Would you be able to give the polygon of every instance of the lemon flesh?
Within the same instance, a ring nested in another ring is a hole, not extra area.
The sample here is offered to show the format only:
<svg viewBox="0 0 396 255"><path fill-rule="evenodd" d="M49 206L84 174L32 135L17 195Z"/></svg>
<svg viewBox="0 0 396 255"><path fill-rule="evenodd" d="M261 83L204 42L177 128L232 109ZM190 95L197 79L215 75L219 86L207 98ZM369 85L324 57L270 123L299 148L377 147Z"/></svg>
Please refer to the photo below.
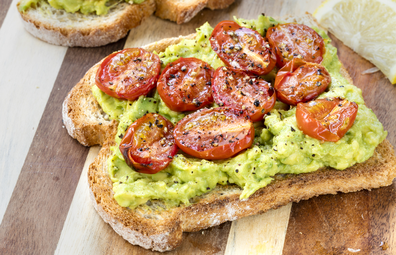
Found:
<svg viewBox="0 0 396 255"><path fill-rule="evenodd" d="M314 12L314 16L323 27L327 29L345 44L351 48L356 52L374 64L388 77L392 84L396 84L396 0L327 0Z"/></svg>

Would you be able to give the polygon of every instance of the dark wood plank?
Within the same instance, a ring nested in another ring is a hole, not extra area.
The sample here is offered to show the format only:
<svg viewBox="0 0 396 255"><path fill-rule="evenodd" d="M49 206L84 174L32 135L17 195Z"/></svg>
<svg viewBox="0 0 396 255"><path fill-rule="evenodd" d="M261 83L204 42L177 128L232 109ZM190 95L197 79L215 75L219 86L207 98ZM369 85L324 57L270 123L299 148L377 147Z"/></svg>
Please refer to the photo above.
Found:
<svg viewBox="0 0 396 255"><path fill-rule="evenodd" d="M61 110L63 101L69 91L92 65L115 50L122 49L125 43L125 39L105 47L88 49L82 48L69 48L53 88L21 172L0 228L0 254L52 254L56 247L71 202L89 149L80 144L69 136L63 127Z"/></svg>
<svg viewBox="0 0 396 255"><path fill-rule="evenodd" d="M183 234L184 239L183 243L179 248L169 254L175 255L194 254L201 255L219 254L224 254L232 222L227 222L215 227L204 230L196 232Z"/></svg>
<svg viewBox="0 0 396 255"><path fill-rule="evenodd" d="M386 255L395 254L396 248L396 244L394 238L394 227L396 220L396 188L395 182L393 185L370 191L364 191L353 193L322 196L298 203L293 205L286 237L283 254L352 254L352 251L360 251L355 254L382 254Z"/></svg>
<svg viewBox="0 0 396 255"><path fill-rule="evenodd" d="M1 29L4 20L12 2L12 0L0 0L0 27ZM11 11L14 11L12 8Z"/></svg>
<svg viewBox="0 0 396 255"><path fill-rule="evenodd" d="M370 254L374 255L377 254L396 254L396 240L395 236L396 216L396 183L394 180L393 185L374 190L369 193L369 219L371 234L371 250Z"/></svg>
<svg viewBox="0 0 396 255"><path fill-rule="evenodd" d="M344 254L348 253L348 248L356 250L360 248L361 254L367 254L370 249L370 240L369 231L370 227L368 219L369 217L367 200L368 198L368 192L364 192L322 196L298 203L299 204L293 204L288 228L283 253L286 254Z"/></svg>
<svg viewBox="0 0 396 255"><path fill-rule="evenodd" d="M396 254L396 241L394 237L395 232L394 228L396 220L396 191L395 182L391 186L373 190L353 193L322 196L298 203L293 205L284 247L284 254L343 254L355 252L354 254ZM382 73L378 72L373 74L361 75L362 72L374 66L344 45L333 36L333 43L338 49L339 58L350 74L356 86L361 88L367 105L372 108L388 132L388 139L395 147L396 141L396 120L393 116L396 116L396 87L391 84Z"/></svg>

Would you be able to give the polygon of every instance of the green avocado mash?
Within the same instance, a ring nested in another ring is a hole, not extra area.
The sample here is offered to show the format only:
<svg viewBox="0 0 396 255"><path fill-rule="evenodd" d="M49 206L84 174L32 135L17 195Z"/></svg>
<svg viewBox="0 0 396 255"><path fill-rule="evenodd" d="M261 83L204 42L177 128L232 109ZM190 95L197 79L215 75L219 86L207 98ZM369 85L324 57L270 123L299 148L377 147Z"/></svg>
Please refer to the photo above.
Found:
<svg viewBox="0 0 396 255"><path fill-rule="evenodd" d="M107 0L21 0L19 7L20 11L26 11L29 7L44 6L49 5L57 9L62 9L68 12L72 13L79 12L85 15L87 14L96 13L96 15L103 15L108 13L109 9L110 9L121 1ZM146 0L124 0L131 4L140 4Z"/></svg>
<svg viewBox="0 0 396 255"><path fill-rule="evenodd" d="M255 141L252 147L232 158L225 160L208 161L190 157L181 153L177 154L169 166L164 170L156 174L150 175L137 173L127 166L117 146L113 147L114 154L108 161L109 173L112 180L115 199L121 206L134 208L153 199L159 199L165 202L167 206L176 206L181 203L188 205L193 197L198 196L210 191L218 185L235 184L243 189L240 199L246 199L256 191L270 183L276 174L294 174L311 172L327 166L342 170L371 157L377 145L384 140L387 134L373 112L364 105L361 90L350 84L339 73L341 64L338 59L336 48L331 45L329 37L322 31L315 28L325 40L326 48L323 64L331 74L332 80L329 91L322 94L319 98L334 97L340 97L356 102L359 106L357 117L352 127L339 142L322 142L303 134L297 127L295 115L295 107L289 110L281 110L281 102L268 114L263 123L255 123ZM157 112L175 123L185 116L183 114L171 111L163 102L157 93L152 97L146 97L142 96L134 102L118 100L107 95L94 86L92 90L94 95L103 109L111 119L119 120L118 132L115 140L118 145L122 136L130 124L148 112ZM180 57L196 57L205 61L215 68L224 65L212 50L208 40L213 29L208 23L197 29L197 35L195 40L184 40L178 44L171 46L159 55L164 65L175 60ZM256 29L263 35L269 27L278 22L269 17L261 16L256 20L236 20L242 25Z"/></svg>

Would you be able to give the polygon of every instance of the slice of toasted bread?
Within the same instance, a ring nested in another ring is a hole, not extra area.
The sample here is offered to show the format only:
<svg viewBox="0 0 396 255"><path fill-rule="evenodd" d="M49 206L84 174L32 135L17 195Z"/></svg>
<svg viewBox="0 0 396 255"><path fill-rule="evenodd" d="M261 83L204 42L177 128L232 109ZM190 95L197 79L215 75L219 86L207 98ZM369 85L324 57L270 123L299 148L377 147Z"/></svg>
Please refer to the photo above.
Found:
<svg viewBox="0 0 396 255"><path fill-rule="evenodd" d="M338 192L352 192L364 189L370 189L390 185L396 176L396 159L392 145L386 140L377 147L372 157L365 162L341 171L329 168L324 168L312 173L293 175L277 175L272 183L261 189L245 200L239 200L242 189L235 185L218 186L210 192L201 196L194 198L190 206L183 205L167 209L161 201L151 201L132 210L119 206L113 197L112 182L109 176L107 166L107 160L111 155L110 146L114 145L114 138L118 122L109 120L92 95L91 90L98 64L90 69L83 78L71 91L65 100L63 106L63 115L64 123L70 135L86 146L98 144L103 146L98 156L90 167L88 173L88 178L91 196L94 206L105 222L109 223L118 234L131 243L149 249L160 251L172 250L182 242L182 233L196 231L246 216L263 213L271 209L277 208L291 202L295 202L324 194L334 194ZM195 34L184 37L166 39L143 47L147 50L160 52L164 51L167 46L178 43L184 38L192 38ZM312 25L312 17L308 16L298 20ZM346 70L342 67L341 74L352 82Z"/></svg>
<svg viewBox="0 0 396 255"><path fill-rule="evenodd" d="M163 19L167 19L175 22L179 24L185 23L189 21L199 12L206 7L212 10L217 9L222 9L227 7L232 4L234 0L177 0L156 0L157 7L155 15Z"/></svg>
<svg viewBox="0 0 396 255"><path fill-rule="evenodd" d="M24 12L20 11L25 29L35 37L52 44L71 47L95 47L105 45L125 37L129 30L139 25L147 17L153 14L157 7L156 15L161 18L174 21L179 24L187 22L193 18L196 14L204 8L217 9L226 8L235 1L233 0L191 0L187 1L175 0L146 0L140 4L130 4L125 2L121 2L110 9L109 13L105 15L99 15L92 14L86 15L78 12L74 13L69 13L64 10L60 10L51 6L45 1L40 2L34 7L29 8ZM21 3L17 4L18 10Z"/></svg>
<svg viewBox="0 0 396 255"><path fill-rule="evenodd" d="M67 13L66 11L56 9L45 2L41 2L38 6L27 9L25 12L20 12L24 25L25 29L34 36L42 40L52 44L72 47L76 46L87 47L93 47L100 46L114 42L126 36L129 30L137 26L147 17L153 14L155 10L155 4L154 0L147 0L140 4L130 4L122 2L111 8L108 14L99 16L94 14L85 15L80 13ZM16 4L19 8L20 3Z"/></svg>

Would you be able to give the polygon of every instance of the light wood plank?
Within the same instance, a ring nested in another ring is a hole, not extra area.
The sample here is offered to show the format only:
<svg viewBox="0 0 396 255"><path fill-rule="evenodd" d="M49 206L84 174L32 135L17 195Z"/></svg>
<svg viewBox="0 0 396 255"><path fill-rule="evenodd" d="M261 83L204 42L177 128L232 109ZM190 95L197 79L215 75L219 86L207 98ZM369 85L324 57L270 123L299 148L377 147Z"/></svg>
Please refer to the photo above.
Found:
<svg viewBox="0 0 396 255"><path fill-rule="evenodd" d="M102 239L106 244L106 233L109 234L109 226L102 221L101 217L96 212L89 197L89 192L87 172L90 164L92 163L99 152L100 146L90 147L90 149L74 195L73 200L71 205L56 249L55 254L102 254L102 252L100 244Z"/></svg>
<svg viewBox="0 0 396 255"><path fill-rule="evenodd" d="M24 30L16 6L17 0L14 0L9 10L0 30L0 72L1 82L0 105L2 122L1 120L0 125L0 223L3 218L12 193L19 175L38 125L67 49L66 47L53 46L43 42L33 37Z"/></svg>
<svg viewBox="0 0 396 255"><path fill-rule="evenodd" d="M291 203L276 210L271 210L262 215L257 215L241 219L232 223L225 253L225 255L259 254L270 255L282 254L283 247L292 203Z"/></svg>

